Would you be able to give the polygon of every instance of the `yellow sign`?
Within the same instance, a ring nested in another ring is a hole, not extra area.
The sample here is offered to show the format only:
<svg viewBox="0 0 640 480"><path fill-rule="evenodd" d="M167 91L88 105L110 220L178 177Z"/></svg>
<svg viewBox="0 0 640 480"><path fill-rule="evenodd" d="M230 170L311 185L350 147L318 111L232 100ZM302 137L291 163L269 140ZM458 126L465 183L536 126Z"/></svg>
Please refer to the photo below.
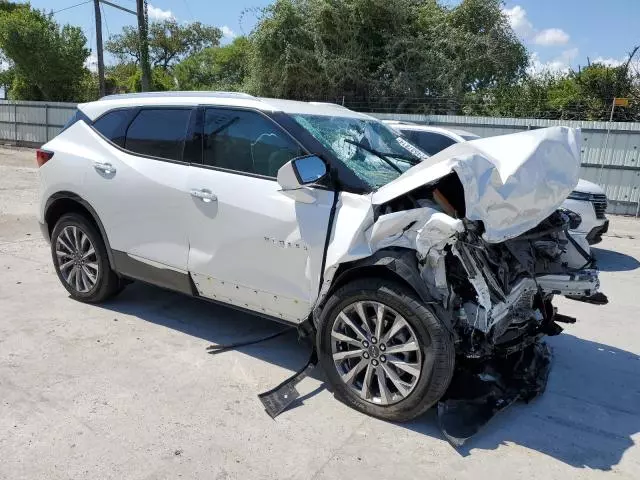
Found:
<svg viewBox="0 0 640 480"><path fill-rule="evenodd" d="M628 107L629 105L629 98L614 98L614 105L617 106L624 107Z"/></svg>

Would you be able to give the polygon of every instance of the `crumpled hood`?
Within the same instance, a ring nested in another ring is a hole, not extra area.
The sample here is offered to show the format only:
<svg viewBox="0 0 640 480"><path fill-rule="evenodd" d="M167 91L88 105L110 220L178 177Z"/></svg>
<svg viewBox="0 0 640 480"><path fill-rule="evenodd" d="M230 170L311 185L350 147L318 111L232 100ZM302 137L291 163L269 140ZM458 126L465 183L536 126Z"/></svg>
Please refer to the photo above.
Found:
<svg viewBox="0 0 640 480"><path fill-rule="evenodd" d="M454 171L463 185L467 219L483 222L485 227L484 241L496 243L518 236L539 224L558 208L577 184L580 167L580 130L566 127L552 127L487 138L456 144L423 161L374 193L371 200L374 205L380 205L422 186L430 184Z"/></svg>

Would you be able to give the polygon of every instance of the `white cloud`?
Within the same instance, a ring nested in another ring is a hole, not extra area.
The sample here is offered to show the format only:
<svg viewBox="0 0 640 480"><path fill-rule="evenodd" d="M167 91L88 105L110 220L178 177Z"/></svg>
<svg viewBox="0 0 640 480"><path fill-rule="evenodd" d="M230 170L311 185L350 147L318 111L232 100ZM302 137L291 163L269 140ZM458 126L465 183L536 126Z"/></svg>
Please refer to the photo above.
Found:
<svg viewBox="0 0 640 480"><path fill-rule="evenodd" d="M597 63L602 64L609 67L616 67L622 65L626 60L626 58L624 59L605 58L601 56L597 57L590 62L593 63Z"/></svg>
<svg viewBox="0 0 640 480"><path fill-rule="evenodd" d="M533 43L539 45L545 46L560 45L564 45L568 43L569 39L569 35L561 29L555 28L551 28L540 31L534 35L533 39Z"/></svg>
<svg viewBox="0 0 640 480"><path fill-rule="evenodd" d="M538 52L533 52L530 58L530 64L528 68L528 72L533 75L537 75L545 73L558 74L567 73L570 69L579 52L578 48L572 48L563 51L560 55L547 62L541 61Z"/></svg>
<svg viewBox="0 0 640 480"><path fill-rule="evenodd" d="M237 37L237 35L229 26L225 25L221 26L223 27L220 27L221 30L224 38L228 40L232 40Z"/></svg>
<svg viewBox="0 0 640 480"><path fill-rule="evenodd" d="M516 5L511 8L504 8L503 12L506 16L510 25L516 34L524 40L535 44L544 46L561 45L567 44L570 38L568 34L561 29L557 28L552 28L540 30L536 29L528 18L526 10L518 5Z"/></svg>
<svg viewBox="0 0 640 480"><path fill-rule="evenodd" d="M528 20L526 12L521 6L515 5L512 9L504 8L503 12L507 17L509 23L516 34L524 38L528 38L535 34L535 31L531 22Z"/></svg>
<svg viewBox="0 0 640 480"><path fill-rule="evenodd" d="M94 73L98 71L97 56L95 53L91 53L87 58L84 63L84 66L92 72L94 72Z"/></svg>
<svg viewBox="0 0 640 480"><path fill-rule="evenodd" d="M176 18L170 10L163 10L160 8L156 7L149 3L147 9L149 19L154 20L160 21L174 19Z"/></svg>

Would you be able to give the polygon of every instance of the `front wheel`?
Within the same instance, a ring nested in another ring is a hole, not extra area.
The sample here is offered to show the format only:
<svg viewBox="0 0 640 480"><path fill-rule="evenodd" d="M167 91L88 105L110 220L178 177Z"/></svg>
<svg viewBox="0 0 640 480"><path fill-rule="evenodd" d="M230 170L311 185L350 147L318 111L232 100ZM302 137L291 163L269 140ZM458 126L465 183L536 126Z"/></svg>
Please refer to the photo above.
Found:
<svg viewBox="0 0 640 480"><path fill-rule="evenodd" d="M389 421L408 421L423 413L443 396L453 376L455 353L452 338L442 323L412 290L398 283L380 279L363 279L351 282L340 288L329 298L321 314L317 337L319 359L337 398L358 411Z"/></svg>

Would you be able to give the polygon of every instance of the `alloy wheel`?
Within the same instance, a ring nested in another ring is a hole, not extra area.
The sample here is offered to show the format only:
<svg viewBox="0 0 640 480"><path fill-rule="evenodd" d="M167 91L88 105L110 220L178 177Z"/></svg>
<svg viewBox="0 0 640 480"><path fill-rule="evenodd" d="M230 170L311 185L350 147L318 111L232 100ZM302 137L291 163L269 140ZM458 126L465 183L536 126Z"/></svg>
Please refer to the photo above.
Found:
<svg viewBox="0 0 640 480"><path fill-rule="evenodd" d="M59 270L65 282L79 293L86 293L92 290L98 281L99 275L99 264L95 248L88 235L80 228L74 225L68 225L61 231L56 240L55 251Z"/></svg>
<svg viewBox="0 0 640 480"><path fill-rule="evenodd" d="M336 316L331 333L332 353L334 364L343 382L362 399L373 404L386 406L401 401L411 393L417 384L422 372L422 355L421 346L413 329L404 317L389 307L377 301L358 301L347 306Z"/></svg>

